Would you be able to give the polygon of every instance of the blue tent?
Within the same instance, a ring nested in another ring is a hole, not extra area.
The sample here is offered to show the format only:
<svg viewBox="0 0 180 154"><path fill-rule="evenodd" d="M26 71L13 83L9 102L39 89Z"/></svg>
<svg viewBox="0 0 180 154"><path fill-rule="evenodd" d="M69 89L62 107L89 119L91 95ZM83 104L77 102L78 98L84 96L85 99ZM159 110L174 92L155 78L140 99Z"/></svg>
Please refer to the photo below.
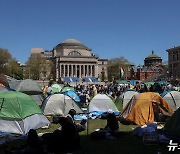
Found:
<svg viewBox="0 0 180 154"><path fill-rule="evenodd" d="M79 103L80 101L80 97L72 90L67 90L69 91L65 91L65 95L67 95L72 98L75 102Z"/></svg>
<svg viewBox="0 0 180 154"><path fill-rule="evenodd" d="M166 85L169 83L166 81L157 81L154 83L158 83L160 85L164 85L162 84Z"/></svg>
<svg viewBox="0 0 180 154"><path fill-rule="evenodd" d="M131 85L136 86L136 84L137 80L129 80L129 81Z"/></svg>

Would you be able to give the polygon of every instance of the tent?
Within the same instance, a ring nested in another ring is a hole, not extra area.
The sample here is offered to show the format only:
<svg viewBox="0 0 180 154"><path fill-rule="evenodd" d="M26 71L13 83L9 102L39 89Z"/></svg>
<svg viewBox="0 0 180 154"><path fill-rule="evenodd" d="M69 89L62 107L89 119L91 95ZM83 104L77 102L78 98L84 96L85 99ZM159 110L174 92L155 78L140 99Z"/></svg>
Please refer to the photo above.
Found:
<svg viewBox="0 0 180 154"><path fill-rule="evenodd" d="M126 80L120 80L119 79L118 84L129 84L130 82Z"/></svg>
<svg viewBox="0 0 180 154"><path fill-rule="evenodd" d="M144 83L149 90L150 88L150 87L154 85L155 82L151 81L147 82L144 82Z"/></svg>
<svg viewBox="0 0 180 154"><path fill-rule="evenodd" d="M51 85L52 89L52 93L56 93L61 91L64 86L63 84L55 84Z"/></svg>
<svg viewBox="0 0 180 154"><path fill-rule="evenodd" d="M127 91L123 93L118 97L122 98L123 110L125 107L134 95L138 94L138 92L134 91Z"/></svg>
<svg viewBox="0 0 180 154"><path fill-rule="evenodd" d="M13 89L2 86L0 86L0 92L11 91L16 91L14 90Z"/></svg>
<svg viewBox="0 0 180 154"><path fill-rule="evenodd" d="M75 91L69 90L67 91L65 91L65 95L67 95L72 98L75 102L80 103L80 98Z"/></svg>
<svg viewBox="0 0 180 154"><path fill-rule="evenodd" d="M24 79L26 80L18 81L10 81L9 83L11 88L16 90L17 91L22 92L29 95L33 95L42 94L42 89L40 87L34 80L30 79Z"/></svg>
<svg viewBox="0 0 180 154"><path fill-rule="evenodd" d="M156 104L158 108L161 112L163 115L170 116L174 113L173 109L171 107L159 94L151 92L146 92L144 93L140 93L133 96L124 109L121 114L121 117L123 117L125 121L139 125L144 125L148 123L149 122L154 122L154 115L153 104Z"/></svg>
<svg viewBox="0 0 180 154"><path fill-rule="evenodd" d="M180 137L180 108L178 108L172 116L171 118L170 116L170 118L166 123L164 127L164 129L168 134L173 135L176 137Z"/></svg>
<svg viewBox="0 0 180 154"><path fill-rule="evenodd" d="M37 129L41 127L45 126L50 123L49 122L48 119L44 116L41 110L37 104L33 101L31 97L21 92L10 91L8 92L0 92L0 131L7 132L15 133L20 134L24 134L28 133L30 129Z"/></svg>
<svg viewBox="0 0 180 154"><path fill-rule="evenodd" d="M180 106L180 92L176 91L170 91L166 93L163 98L165 99L172 108L174 111L178 109Z"/></svg>
<svg viewBox="0 0 180 154"><path fill-rule="evenodd" d="M53 94L47 97L44 101L41 108L45 115L67 115L70 109L75 109L76 111L76 113L83 113L82 111L72 98L71 98L68 96L61 93L56 93L58 94Z"/></svg>
<svg viewBox="0 0 180 154"><path fill-rule="evenodd" d="M75 91L74 87L70 87L66 86L67 87L63 87L61 91L61 92L65 92L69 90Z"/></svg>
<svg viewBox="0 0 180 154"><path fill-rule="evenodd" d="M30 95L31 98L35 101L38 106L41 106L44 99L43 95Z"/></svg>
<svg viewBox="0 0 180 154"><path fill-rule="evenodd" d="M110 109L114 112L119 112L113 101L112 102L111 98L104 94L97 94L91 101L89 105L89 112L93 112L95 111L102 112L106 112Z"/></svg>

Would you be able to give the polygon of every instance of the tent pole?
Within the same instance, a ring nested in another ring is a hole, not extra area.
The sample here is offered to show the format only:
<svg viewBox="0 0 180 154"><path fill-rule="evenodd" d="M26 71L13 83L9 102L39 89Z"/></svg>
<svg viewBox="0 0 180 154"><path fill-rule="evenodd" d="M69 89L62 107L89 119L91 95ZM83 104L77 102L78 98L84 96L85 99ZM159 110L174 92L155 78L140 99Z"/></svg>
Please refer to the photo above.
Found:
<svg viewBox="0 0 180 154"><path fill-rule="evenodd" d="M88 135L89 133L89 105L88 103L87 110L87 136L89 139Z"/></svg>

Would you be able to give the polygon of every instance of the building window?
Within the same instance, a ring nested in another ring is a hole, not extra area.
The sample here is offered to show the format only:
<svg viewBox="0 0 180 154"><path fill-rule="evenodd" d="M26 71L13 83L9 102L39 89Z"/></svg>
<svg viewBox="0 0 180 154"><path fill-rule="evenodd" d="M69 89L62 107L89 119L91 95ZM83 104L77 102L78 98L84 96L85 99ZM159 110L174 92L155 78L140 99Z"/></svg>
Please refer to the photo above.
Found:
<svg viewBox="0 0 180 154"><path fill-rule="evenodd" d="M77 51L73 51L68 54L70 56L81 56L81 54Z"/></svg>

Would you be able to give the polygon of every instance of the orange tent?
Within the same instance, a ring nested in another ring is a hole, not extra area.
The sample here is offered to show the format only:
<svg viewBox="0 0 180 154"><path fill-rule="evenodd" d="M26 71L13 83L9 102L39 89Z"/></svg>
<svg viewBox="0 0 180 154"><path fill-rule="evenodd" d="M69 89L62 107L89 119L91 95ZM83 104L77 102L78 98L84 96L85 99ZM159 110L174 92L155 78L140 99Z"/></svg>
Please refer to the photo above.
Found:
<svg viewBox="0 0 180 154"><path fill-rule="evenodd" d="M134 95L133 97L126 106L122 112L120 116L124 118L125 120L126 121L134 123L140 125L144 125L148 123L149 122L154 122L154 113L153 104L155 104L158 108L161 113L162 114L166 116L171 116L174 112L172 108L170 106L159 94L151 92L144 92L146 93L142 93Z"/></svg>

